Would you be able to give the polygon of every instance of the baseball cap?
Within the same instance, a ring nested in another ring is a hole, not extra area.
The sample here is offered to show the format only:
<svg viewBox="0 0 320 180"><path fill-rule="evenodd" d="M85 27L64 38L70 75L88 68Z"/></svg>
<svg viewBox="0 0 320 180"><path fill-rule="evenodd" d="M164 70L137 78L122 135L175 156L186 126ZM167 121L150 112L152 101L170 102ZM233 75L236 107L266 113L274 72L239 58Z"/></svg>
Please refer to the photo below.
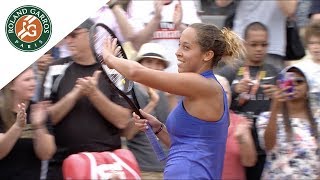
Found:
<svg viewBox="0 0 320 180"><path fill-rule="evenodd" d="M76 28L86 29L90 30L90 29L94 24L94 22L89 18L87 19Z"/></svg>
<svg viewBox="0 0 320 180"><path fill-rule="evenodd" d="M292 66L285 67L281 72L282 74L288 72L295 72L300 74L304 76L305 76L305 74L301 69L301 68L295 65L290 65Z"/></svg>
<svg viewBox="0 0 320 180"><path fill-rule="evenodd" d="M157 43L146 43L142 45L138 53L137 54L136 58L134 60L138 62L145 58L153 58L161 60L165 63L165 68L167 68L170 64L170 60L169 62L165 56L165 51L164 47Z"/></svg>
<svg viewBox="0 0 320 180"><path fill-rule="evenodd" d="M309 80L304 71L299 67L295 65L290 65L292 66L289 66L283 69L280 73L278 77L278 79L282 79L285 73L290 72L292 72L297 73L304 77L307 83L309 83Z"/></svg>

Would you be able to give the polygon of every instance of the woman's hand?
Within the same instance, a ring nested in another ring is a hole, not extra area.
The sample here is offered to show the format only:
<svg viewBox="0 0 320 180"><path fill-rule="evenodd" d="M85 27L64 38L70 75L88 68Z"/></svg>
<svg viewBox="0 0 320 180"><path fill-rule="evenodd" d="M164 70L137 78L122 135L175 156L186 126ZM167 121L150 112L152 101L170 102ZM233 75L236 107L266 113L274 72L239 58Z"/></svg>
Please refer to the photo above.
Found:
<svg viewBox="0 0 320 180"><path fill-rule="evenodd" d="M154 15L156 18L161 19L162 17L161 13L163 8L164 2L163 0L155 0L154 3L155 14Z"/></svg>
<svg viewBox="0 0 320 180"><path fill-rule="evenodd" d="M279 88L275 85L269 84L264 84L260 86L263 88L263 92L267 97L271 98L273 97L273 93Z"/></svg>
<svg viewBox="0 0 320 180"><path fill-rule="evenodd" d="M152 88L148 87L147 93L148 93L150 101L151 102L155 104L157 104L160 98L158 93L157 92L157 91Z"/></svg>
<svg viewBox="0 0 320 180"><path fill-rule="evenodd" d="M280 88L280 81L277 82L278 86L278 87L275 88L272 98L273 100L281 103L289 100L293 97L295 93L294 92L290 92L289 94L288 90L293 87L290 87Z"/></svg>
<svg viewBox="0 0 320 180"><path fill-rule="evenodd" d="M19 105L18 103L18 110L16 120L15 124L16 123L18 127L23 128L26 126L26 118L27 116L26 111L26 107L24 103L20 103Z"/></svg>
<svg viewBox="0 0 320 180"><path fill-rule="evenodd" d="M103 52L103 63L109 67L111 69L113 69L111 62L111 58L114 56L117 56L118 52L119 54L120 48L121 47L117 46L117 39L115 38L116 39L111 39L111 37L107 37L107 40L106 38L104 48L102 54Z"/></svg>
<svg viewBox="0 0 320 180"><path fill-rule="evenodd" d="M37 129L43 128L45 125L45 123L48 111L47 112L49 105L50 107L50 102L48 101L44 101L36 104L31 105L31 113L30 115L31 119L31 123L34 128Z"/></svg>
<svg viewBox="0 0 320 180"><path fill-rule="evenodd" d="M175 26L176 29L178 30L180 26L182 21L183 14L181 2L180 0L177 2L179 3L175 5L175 7L173 17L173 22Z"/></svg>
<svg viewBox="0 0 320 180"><path fill-rule="evenodd" d="M250 79L245 78L241 79L239 83L235 85L235 92L239 94L246 92L249 92L250 86L252 86L253 85L251 79Z"/></svg>
<svg viewBox="0 0 320 180"><path fill-rule="evenodd" d="M41 56L37 61L37 66L39 71L43 72L47 70L50 63L52 63L53 59L54 58L50 55L52 54L45 54Z"/></svg>
<svg viewBox="0 0 320 180"><path fill-rule="evenodd" d="M155 133L158 129L159 129L162 123L160 121L150 114L146 113L142 110L141 109L139 110L141 114L145 119L141 119L134 111L133 113L133 117L132 117L135 123L135 125L139 130L144 131L148 128L147 123L149 123Z"/></svg>
<svg viewBox="0 0 320 180"><path fill-rule="evenodd" d="M247 136L251 134L251 130L253 122L245 117L241 117L243 118L241 122L236 127L236 129L234 135L239 142L241 142L245 139L246 139Z"/></svg>

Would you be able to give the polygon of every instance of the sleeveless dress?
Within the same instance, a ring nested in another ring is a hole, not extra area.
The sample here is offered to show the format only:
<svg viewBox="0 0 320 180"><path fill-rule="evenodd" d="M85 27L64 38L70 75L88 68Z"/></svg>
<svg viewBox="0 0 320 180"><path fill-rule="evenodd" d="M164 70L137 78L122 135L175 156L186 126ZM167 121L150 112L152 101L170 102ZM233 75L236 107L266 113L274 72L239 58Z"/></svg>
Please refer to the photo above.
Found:
<svg viewBox="0 0 320 180"><path fill-rule="evenodd" d="M164 173L164 179L221 179L222 174L225 151L228 128L229 120L229 114L227 100L227 96L223 90L224 112L220 120L213 122L205 121L192 116L186 111L183 105L183 100L180 101L175 109L169 114L166 124L171 140L171 144ZM216 79L212 70L200 74L206 78L211 78Z"/></svg>

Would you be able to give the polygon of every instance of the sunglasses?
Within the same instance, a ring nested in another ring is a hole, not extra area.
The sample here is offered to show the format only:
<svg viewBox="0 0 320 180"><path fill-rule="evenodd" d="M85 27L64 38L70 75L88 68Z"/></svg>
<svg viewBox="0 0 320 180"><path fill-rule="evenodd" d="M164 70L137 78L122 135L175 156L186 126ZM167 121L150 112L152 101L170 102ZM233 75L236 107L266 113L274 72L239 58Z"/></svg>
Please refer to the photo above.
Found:
<svg viewBox="0 0 320 180"><path fill-rule="evenodd" d="M73 31L70 33L65 37L75 38L80 34L88 32L89 31Z"/></svg>
<svg viewBox="0 0 320 180"><path fill-rule="evenodd" d="M294 78L293 81L296 85L300 85L306 82L307 81L303 78L296 77L298 78Z"/></svg>

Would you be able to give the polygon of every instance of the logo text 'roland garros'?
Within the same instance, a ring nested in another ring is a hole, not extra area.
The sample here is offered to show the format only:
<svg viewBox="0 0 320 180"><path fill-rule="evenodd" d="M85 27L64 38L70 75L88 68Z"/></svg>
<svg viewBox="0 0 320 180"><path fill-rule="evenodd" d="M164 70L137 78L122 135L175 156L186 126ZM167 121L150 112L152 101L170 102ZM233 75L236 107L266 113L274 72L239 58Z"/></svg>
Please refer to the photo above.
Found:
<svg viewBox="0 0 320 180"><path fill-rule="evenodd" d="M45 46L49 40L51 36L52 31L52 27L50 19L48 15L40 8L35 6L30 5L26 5L18 8L13 11L9 16L6 22L6 26L5 30L8 39L13 46L19 50L27 52L30 52L38 50Z"/></svg>

